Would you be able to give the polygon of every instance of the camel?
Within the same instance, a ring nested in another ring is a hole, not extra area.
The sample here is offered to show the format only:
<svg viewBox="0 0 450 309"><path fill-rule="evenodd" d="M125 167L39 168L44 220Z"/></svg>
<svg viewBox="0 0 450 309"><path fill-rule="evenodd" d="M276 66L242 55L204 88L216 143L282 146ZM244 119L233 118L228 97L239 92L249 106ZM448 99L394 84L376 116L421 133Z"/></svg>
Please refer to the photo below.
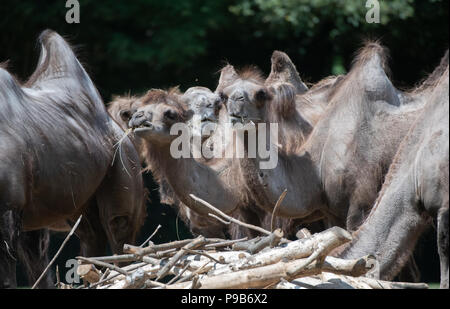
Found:
<svg viewBox="0 0 450 309"><path fill-rule="evenodd" d="M150 161L155 162L155 174L163 175L174 189L177 195L183 203L206 216L205 210L191 200L188 194L198 192L198 196L202 197L217 206L226 203L226 210L222 206L223 211L230 213L237 211L239 216L245 221L259 225L263 222L267 222L266 213L255 207L246 196L246 191L241 179L235 177L236 160L230 159L216 159L207 161L188 159L173 159L169 152L169 146L174 138L168 135L169 128L175 122L164 117L164 113L173 114L177 121L182 120L188 122L186 108L176 91L170 91L154 90L153 93L148 93L147 104L137 110L130 122L130 126L135 128L135 134L146 140L153 153L149 153ZM330 93L333 85L341 78L329 78L312 89L310 93L303 98L303 106L298 107L304 109L309 118L317 118L326 103L326 93ZM271 78L276 81L282 76L298 76L295 66L284 53L282 57L284 63L290 63L282 66L283 70L279 69L279 74L272 74ZM224 84L224 79L234 70L230 65L222 70L218 88L215 93L220 93L220 86ZM292 84L297 82L296 93L307 90L298 77ZM249 79L263 80L252 71L247 71ZM164 134L154 134L155 129L154 122L157 121L157 130L163 132ZM305 136L312 126L305 124ZM229 120L225 112L224 118L219 123ZM206 184L212 192L202 189ZM283 74L288 71L296 74ZM164 141L156 139L161 138L164 135ZM178 172L173 175L165 175L171 173ZM278 61L274 65L280 66ZM208 180L213 178L213 183ZM233 237L239 237L235 233ZM219 173L220 168L224 171ZM214 140L215 135L210 139Z"/></svg>
<svg viewBox="0 0 450 309"><path fill-rule="evenodd" d="M40 36L41 53L36 71L25 84L20 85L12 75L0 67L0 247L0 287L16 287L15 267L19 236L23 232L33 231L54 226L72 225L80 215L84 215L76 232L81 241L82 255L89 256L104 254L108 242L114 253L121 253L124 242L133 243L137 233L146 216L143 185L138 165L139 157L131 141L123 137L123 131L108 115L99 94L91 80L77 59L68 43L54 31L46 30Z"/></svg>
<svg viewBox="0 0 450 309"><path fill-rule="evenodd" d="M391 280L398 272L411 254L419 237L426 227L431 225L430 219L437 220L437 243L441 264L441 288L449 289L449 268L448 263L449 241L449 228L448 224L449 208L449 69L448 64L440 79L435 80L435 85L430 85L433 90L423 111L402 142L390 168L385 182L377 200L370 214L364 223L354 234L354 240L348 245L340 249L337 255L344 258L350 258L370 254L376 255L379 264L373 275L386 280Z"/></svg>
<svg viewBox="0 0 450 309"><path fill-rule="evenodd" d="M201 234L207 237L220 238L226 238L228 232L228 228L218 221L209 217L202 216L194 212L181 202L173 191L166 179L163 176L157 180L159 186L159 190L161 203L169 205L176 209L180 218L194 235ZM172 93L190 114L199 116L203 128L208 124L214 124L218 122L219 114L224 100L207 88L201 87L191 87L183 93L179 92L176 88L172 89ZM122 96L114 97L112 102L108 103L108 111L113 119L125 130L129 129L128 123L131 119L131 115L141 106L147 103L145 95L141 97L131 96ZM152 170L151 162L147 162L147 148L144 147L143 140L130 133L130 136L138 148L142 163L146 166L144 170ZM200 138L202 142L208 139L210 136L206 130L202 130ZM192 126L192 122L187 124Z"/></svg>
<svg viewBox="0 0 450 309"><path fill-rule="evenodd" d="M279 161L277 167L271 170L263 170L259 168L259 158L246 158L240 161L242 173L252 198L257 201L257 205L271 212L276 201L284 189L288 189L288 194L278 212L281 216L292 218L319 218L324 217L333 225L342 226L354 231L362 222L376 197L397 148L424 104L422 96L410 97L406 94L401 94L409 99L402 99L385 73L386 63L385 49L376 43L369 43L362 50L356 60L351 71L336 84L328 98L329 102L323 114L316 123L301 114L294 96L295 90L290 84L274 85L260 83L244 84L237 79L228 78L229 83L222 90L228 97L227 107L230 118L237 122L242 122L250 118L256 123L278 123L281 139L291 141L279 149ZM301 128L306 128L310 125L312 132L308 135L300 135Z"/></svg>

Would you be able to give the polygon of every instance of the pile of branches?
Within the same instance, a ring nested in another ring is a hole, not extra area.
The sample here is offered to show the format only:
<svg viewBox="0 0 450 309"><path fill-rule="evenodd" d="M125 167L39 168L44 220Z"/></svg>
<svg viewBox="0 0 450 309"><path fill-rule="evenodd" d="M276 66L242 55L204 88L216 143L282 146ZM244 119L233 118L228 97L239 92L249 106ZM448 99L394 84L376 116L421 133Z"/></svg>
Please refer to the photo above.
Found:
<svg viewBox="0 0 450 309"><path fill-rule="evenodd" d="M306 230L302 230L297 234L300 239L294 241L284 240L282 230L268 231L242 222L226 215L200 199L199 201L214 212L213 216L219 218L224 222L239 224L246 227L255 229L266 235L252 239L227 240L200 237L161 244L153 244L149 239L140 246L125 245L123 255L90 258L77 257L79 264L77 272L84 281L82 288L95 289L140 289L144 288L155 289L236 289L259 288L286 289L321 288L352 288L375 289L410 288L427 288L426 284L391 282L372 279L364 276L377 265L374 256L367 256L354 260L345 260L329 256L332 250L350 241L352 237L346 230L337 227L312 235ZM72 288L59 282L59 288ZM127 262L129 265L122 267L117 266ZM99 269L105 269L102 273Z"/></svg>

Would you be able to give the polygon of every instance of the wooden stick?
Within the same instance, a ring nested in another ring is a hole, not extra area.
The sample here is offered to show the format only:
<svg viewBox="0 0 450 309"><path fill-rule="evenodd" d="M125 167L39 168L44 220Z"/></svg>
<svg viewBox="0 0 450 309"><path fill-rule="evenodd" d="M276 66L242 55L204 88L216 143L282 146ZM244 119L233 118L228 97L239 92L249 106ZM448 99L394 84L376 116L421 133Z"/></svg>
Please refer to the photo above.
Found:
<svg viewBox="0 0 450 309"><path fill-rule="evenodd" d="M82 265L78 265L77 269L77 273L79 277L83 279L85 283L87 282L90 284L96 283L96 282L100 281L101 275L100 271L98 269L97 270L93 264L84 264Z"/></svg>
<svg viewBox="0 0 450 309"><path fill-rule="evenodd" d="M228 221L226 221L215 215L211 213L208 213L209 216L213 218L226 225L228 225L232 223Z"/></svg>
<svg viewBox="0 0 450 309"><path fill-rule="evenodd" d="M202 272L205 268L210 262L208 260L207 262L194 272L185 277L181 278L177 281L174 283L177 284L182 283L190 280L196 275Z"/></svg>
<svg viewBox="0 0 450 309"><path fill-rule="evenodd" d="M297 278L319 274L324 270L323 266L326 265L326 271L331 272L336 271L340 273L348 272L349 273L354 273L354 268L344 269L341 264L336 264L340 259L329 260L325 263L311 263L301 272L296 272L300 267L306 264L308 259L301 259L290 262L285 262L281 261L277 263L269 265L241 271L233 272L217 276L212 276L204 277L199 280L202 289L233 289L256 288L261 288L278 283L283 277L288 280L292 280ZM170 289L182 289L191 286L193 282L183 282L166 287ZM368 265L366 271L370 270L372 266ZM294 274L293 278L290 274Z"/></svg>
<svg viewBox="0 0 450 309"><path fill-rule="evenodd" d="M153 237L158 231L158 230L163 226L159 225L158 226L152 234L138 247L142 247L140 248L144 247L145 244L150 241Z"/></svg>
<svg viewBox="0 0 450 309"><path fill-rule="evenodd" d="M56 280L57 278L56 287L59 288L60 288L61 283L60 278L59 268L57 264L56 266Z"/></svg>
<svg viewBox="0 0 450 309"><path fill-rule="evenodd" d="M130 253L138 255L145 255L158 252L159 251L180 248L193 241L193 239L188 239L184 240L176 241L169 243L157 245L151 245L147 247L143 248L138 247L127 244L124 245L123 251L127 253Z"/></svg>
<svg viewBox="0 0 450 309"><path fill-rule="evenodd" d="M271 230L273 233L274 229L274 220L279 207L281 206L281 204L286 196L287 192L287 190L286 188L280 196L273 210L271 220Z"/></svg>
<svg viewBox="0 0 450 309"><path fill-rule="evenodd" d="M74 233L81 221L82 217L82 215L80 215L80 216L65 239L55 255L47 266L43 272L37 280L32 287L32 289L35 289L36 287L42 279L61 252L64 247L70 238Z"/></svg>
<svg viewBox="0 0 450 309"><path fill-rule="evenodd" d="M248 240L248 238L246 237L244 238L243 238L235 240L229 240L216 243L208 244L203 247L206 249L211 248L226 247L232 245L236 243L242 242Z"/></svg>
<svg viewBox="0 0 450 309"><path fill-rule="evenodd" d="M232 217L227 215L207 202L198 197L193 194L190 194L190 197L197 202L198 202L205 206L230 222L232 222L239 225L247 228L252 229L266 235L270 235L272 233L260 227L242 222Z"/></svg>
<svg viewBox="0 0 450 309"><path fill-rule="evenodd" d="M107 263L99 261L89 258L81 257L77 257L78 260L81 260L98 266L103 267L109 268L117 272L126 276L128 275L128 272L112 264Z"/></svg>
<svg viewBox="0 0 450 309"><path fill-rule="evenodd" d="M329 254L329 250L331 250L338 247L352 240L351 235L344 229L337 227L332 228L314 235L311 238L294 241L283 247L278 247L267 252L261 252L250 257L235 265L236 269L246 269L263 265L273 264L282 260L290 260L306 258L312 255L317 249L319 245L324 248L323 255Z"/></svg>
<svg viewBox="0 0 450 309"><path fill-rule="evenodd" d="M273 247L277 245L283 237L283 233L280 229L276 229L275 231L268 236L264 237L253 242L243 242L235 244L233 247L234 250L245 250L251 254L255 254L267 247Z"/></svg>
<svg viewBox="0 0 450 309"><path fill-rule="evenodd" d="M226 264L225 262L217 260L217 259L208 254L204 252L192 250L185 248L183 248L181 249L193 255L202 255L219 264Z"/></svg>
<svg viewBox="0 0 450 309"><path fill-rule="evenodd" d="M166 275L170 270L178 261L180 259L187 253L185 252L187 251L181 250L175 254L163 268L158 272L156 281L158 281ZM198 247L206 243L206 239L202 236L200 236L195 239L183 247L183 248L188 249L193 249Z"/></svg>
<svg viewBox="0 0 450 309"><path fill-rule="evenodd" d="M179 279L186 271L189 268L190 264L191 263L187 263L183 269L174 277L166 284L169 285L173 283Z"/></svg>

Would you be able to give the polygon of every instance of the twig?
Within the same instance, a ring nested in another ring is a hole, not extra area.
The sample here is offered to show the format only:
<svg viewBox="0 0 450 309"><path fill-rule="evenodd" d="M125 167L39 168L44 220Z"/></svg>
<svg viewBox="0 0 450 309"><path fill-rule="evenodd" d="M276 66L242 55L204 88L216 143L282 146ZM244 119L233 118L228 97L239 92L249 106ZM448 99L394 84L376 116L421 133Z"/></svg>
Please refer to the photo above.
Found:
<svg viewBox="0 0 450 309"><path fill-rule="evenodd" d="M227 264L226 262L220 261L208 254L204 252L192 250L184 248L181 249L191 254L196 255L202 255L206 257L219 264Z"/></svg>
<svg viewBox="0 0 450 309"><path fill-rule="evenodd" d="M111 275L111 277L109 273L107 278L101 280L98 282L91 285L90 286L91 289L97 286L110 281L121 275L121 273L117 272L114 274ZM145 265L147 263L140 263L136 264L133 264L126 267L124 269L126 268L128 271L132 271L141 267ZM106 270L110 270L109 268Z"/></svg>
<svg viewBox="0 0 450 309"><path fill-rule="evenodd" d="M231 223L230 221L226 221L215 215L214 214L208 213L209 216L217 220L226 225L232 224Z"/></svg>
<svg viewBox="0 0 450 309"><path fill-rule="evenodd" d="M283 236L283 231L282 233L281 229L276 229L271 235L258 239L258 238L254 240L256 241L238 243L233 246L234 251L235 250L245 250L251 254L255 254L267 247L271 247L271 248L278 245Z"/></svg>
<svg viewBox="0 0 450 309"><path fill-rule="evenodd" d="M236 243L243 242L243 241L247 241L249 239L246 237L244 238L243 238L235 240L229 240L216 243L210 244L205 245L204 248L206 249L213 248L224 247L232 245Z"/></svg>
<svg viewBox="0 0 450 309"><path fill-rule="evenodd" d="M97 266L109 268L117 272L126 276L130 275L129 274L128 272L112 264L95 260L90 258L81 257L77 257L78 260L80 260L93 264L97 265Z"/></svg>
<svg viewBox="0 0 450 309"><path fill-rule="evenodd" d="M188 281L189 281L196 275L202 272L205 267L209 264L210 264L210 261L208 261L204 264L198 269L194 272L193 272L187 276L179 279L179 280L174 283L175 284L182 283Z"/></svg>
<svg viewBox="0 0 450 309"><path fill-rule="evenodd" d="M47 266L43 272L37 280L32 287L32 289L35 289L36 287L42 279L61 252L67 242L74 233L81 221L82 217L82 215L80 215L80 216L65 239L55 255Z"/></svg>
<svg viewBox="0 0 450 309"><path fill-rule="evenodd" d="M126 254L124 255L107 256L99 257L91 257L91 259L93 259L97 261L108 263L116 263L133 262L139 259L133 254ZM83 264L85 264L89 262L83 261L79 261Z"/></svg>
<svg viewBox="0 0 450 309"><path fill-rule="evenodd" d="M56 277L57 281L56 284L57 288L59 288L61 284L60 280L60 276L59 269L58 265L56 265Z"/></svg>
<svg viewBox="0 0 450 309"><path fill-rule="evenodd" d="M110 270L108 267L102 275L99 281L99 282L103 280L109 275L111 270Z"/></svg>
<svg viewBox="0 0 450 309"><path fill-rule="evenodd" d="M175 254L169 261L168 263L161 268L157 275L157 277L156 281L157 281L164 277L170 270L186 253L184 250L181 250ZM193 249L205 244L206 240L203 236L199 236L184 247L182 248L189 249Z"/></svg>
<svg viewBox="0 0 450 309"><path fill-rule="evenodd" d="M197 289L201 287L201 283L199 282L199 278L198 274L196 274L193 279L190 289Z"/></svg>
<svg viewBox="0 0 450 309"><path fill-rule="evenodd" d="M159 225L158 226L153 233L149 236L147 240L146 240L139 246L140 248L144 247L145 244L150 241L153 237L158 231L158 230L163 226Z"/></svg>
<svg viewBox="0 0 450 309"><path fill-rule="evenodd" d="M190 264L191 263L187 263L185 267L181 270L179 274L178 274L170 280L167 284L168 285L172 284L173 283L181 277L186 271L189 268Z"/></svg>
<svg viewBox="0 0 450 309"><path fill-rule="evenodd" d="M282 203L287 193L287 189L286 188L280 196L273 210L271 220L271 230L273 233L274 229L274 219L278 210L278 209Z"/></svg>
<svg viewBox="0 0 450 309"><path fill-rule="evenodd" d="M124 252L139 255L145 255L153 253L160 251L178 248L182 247L189 243L193 241L192 239L185 239L187 240L176 241L169 243L157 245L153 245L143 248L138 247L127 244L124 245L123 250Z"/></svg>
<svg viewBox="0 0 450 309"><path fill-rule="evenodd" d="M242 222L234 218L227 215L207 202L198 197L193 194L190 194L190 197L197 202L198 202L205 206L216 213L217 214L229 221L247 228L257 231L266 235L270 235L272 233L260 227Z"/></svg>

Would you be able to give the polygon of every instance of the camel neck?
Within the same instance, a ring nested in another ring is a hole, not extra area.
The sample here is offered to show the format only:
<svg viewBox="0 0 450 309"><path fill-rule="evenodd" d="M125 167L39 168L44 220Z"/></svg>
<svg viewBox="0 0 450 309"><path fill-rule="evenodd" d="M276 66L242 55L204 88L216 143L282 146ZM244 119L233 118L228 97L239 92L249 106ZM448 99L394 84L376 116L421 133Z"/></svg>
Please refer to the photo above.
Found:
<svg viewBox="0 0 450 309"><path fill-rule="evenodd" d="M267 169L261 168L261 163L265 162L258 154L255 156L249 155L247 142L244 140L239 141L244 144L245 153L243 158L239 159L240 171L249 191L249 194L258 205L267 211L271 212L278 199L285 189L288 192L278 213L279 215L292 218L305 218L322 207L321 190L320 181L316 172L315 165L308 153L298 154L287 154L277 149L277 163L275 167ZM258 143L261 142L258 138Z"/></svg>
<svg viewBox="0 0 450 309"><path fill-rule="evenodd" d="M239 182L234 168L230 161L225 159L220 160L216 160L212 163L201 163L192 157L188 158L174 158L170 152L170 144L162 147L158 146L148 152L151 158L152 171L156 173L156 177L164 177L173 189L179 199L189 207L199 213L207 215L209 211L194 201L189 195L193 194L202 199L210 203L221 210L226 213L230 213L238 206L242 193L242 183Z"/></svg>

